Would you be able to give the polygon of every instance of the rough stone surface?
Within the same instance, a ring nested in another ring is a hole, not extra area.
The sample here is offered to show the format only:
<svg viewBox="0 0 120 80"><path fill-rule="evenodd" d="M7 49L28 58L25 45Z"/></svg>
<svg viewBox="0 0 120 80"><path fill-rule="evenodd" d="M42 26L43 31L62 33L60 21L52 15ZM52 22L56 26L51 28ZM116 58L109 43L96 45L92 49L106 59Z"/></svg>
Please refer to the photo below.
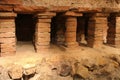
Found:
<svg viewBox="0 0 120 80"><path fill-rule="evenodd" d="M8 70L8 72L9 76L13 79L17 79L21 78L23 74L23 70L22 66L16 65L11 65Z"/></svg>
<svg viewBox="0 0 120 80"><path fill-rule="evenodd" d="M8 74L8 73L7 69L6 69L1 66L0 67L0 80L11 80Z"/></svg>

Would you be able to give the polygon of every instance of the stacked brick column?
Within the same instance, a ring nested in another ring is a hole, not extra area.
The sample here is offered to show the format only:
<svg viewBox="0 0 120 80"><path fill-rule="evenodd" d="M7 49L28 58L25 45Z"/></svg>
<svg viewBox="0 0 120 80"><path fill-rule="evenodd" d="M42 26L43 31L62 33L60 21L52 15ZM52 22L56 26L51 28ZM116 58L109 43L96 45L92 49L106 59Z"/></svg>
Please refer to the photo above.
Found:
<svg viewBox="0 0 120 80"><path fill-rule="evenodd" d="M105 15L106 14L97 13L93 15L92 13L92 17L91 15L88 23L88 37L87 42L89 47L97 48L102 46L101 45L103 44L103 29L107 27L107 16L106 18L107 14Z"/></svg>
<svg viewBox="0 0 120 80"><path fill-rule="evenodd" d="M1 50L0 51L1 51L0 55L3 56L7 55L11 55L15 54L16 49L16 45L15 30L15 19L14 19L16 16L16 14L11 12L0 12L0 40Z"/></svg>
<svg viewBox="0 0 120 80"><path fill-rule="evenodd" d="M120 47L120 14L111 14L111 16L109 18L109 26L107 39L107 43L115 46L116 47Z"/></svg>
<svg viewBox="0 0 120 80"><path fill-rule="evenodd" d="M37 14L37 17L36 29L35 36L35 43L36 51L39 52L48 50L50 46L50 34L51 28L50 30L51 22L51 18L56 15L54 14L56 13L52 13L46 12L47 13Z"/></svg>
<svg viewBox="0 0 120 80"><path fill-rule="evenodd" d="M77 26L77 17L72 17L68 16L66 20L65 26L66 26L65 39L65 40L67 47L74 47L78 46L78 44L76 40L76 36Z"/></svg>

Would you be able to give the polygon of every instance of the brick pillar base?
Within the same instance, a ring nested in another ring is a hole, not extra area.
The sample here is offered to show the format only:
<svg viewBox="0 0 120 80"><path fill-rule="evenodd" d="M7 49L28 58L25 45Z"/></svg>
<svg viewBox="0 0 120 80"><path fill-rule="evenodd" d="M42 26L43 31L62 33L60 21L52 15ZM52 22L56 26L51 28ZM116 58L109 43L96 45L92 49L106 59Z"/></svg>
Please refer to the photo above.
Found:
<svg viewBox="0 0 120 80"><path fill-rule="evenodd" d="M103 44L103 30L106 26L107 28L107 18L97 14L99 16L96 16L90 17L88 25L88 37L87 42L89 47L97 48L102 46L101 45Z"/></svg>
<svg viewBox="0 0 120 80"><path fill-rule="evenodd" d="M16 45L15 30L15 22L14 17L15 19L16 15L15 13L5 12L0 12L0 40L1 50L0 51L1 51L0 55L3 56L11 55L15 54L16 50Z"/></svg>
<svg viewBox="0 0 120 80"><path fill-rule="evenodd" d="M77 40L76 42L76 37L77 23L77 18L75 17L67 17L65 26L66 26L65 38L66 46L69 47L77 47L78 45Z"/></svg>
<svg viewBox="0 0 120 80"><path fill-rule="evenodd" d="M42 14L37 14L37 22L36 27L35 38L35 42L36 52L39 52L48 50L50 47L50 34L51 28L50 30L51 22L51 18L56 14L52 13L44 13Z"/></svg>
<svg viewBox="0 0 120 80"><path fill-rule="evenodd" d="M107 43L115 46L116 47L120 47L120 19L119 14L117 17L117 14L114 14L110 16L109 21L109 26L107 39Z"/></svg>

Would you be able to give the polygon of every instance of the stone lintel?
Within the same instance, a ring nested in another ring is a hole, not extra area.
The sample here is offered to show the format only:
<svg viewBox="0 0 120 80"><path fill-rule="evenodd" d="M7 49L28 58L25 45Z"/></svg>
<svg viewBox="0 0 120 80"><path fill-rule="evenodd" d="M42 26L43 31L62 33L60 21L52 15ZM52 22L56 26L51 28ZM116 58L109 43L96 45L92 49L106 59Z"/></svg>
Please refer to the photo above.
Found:
<svg viewBox="0 0 120 80"><path fill-rule="evenodd" d="M77 8L73 8L70 10L77 12L81 12L85 13L92 12L102 12L102 9L100 8L89 8L79 7Z"/></svg>
<svg viewBox="0 0 120 80"><path fill-rule="evenodd" d="M18 5L20 6L16 5L18 6L14 6L14 11L18 13L30 13L43 12L47 9L46 8L42 6L26 6Z"/></svg>
<svg viewBox="0 0 120 80"><path fill-rule="evenodd" d="M8 19L13 18L14 18L18 15L16 13L12 12L0 12L0 18L10 18Z"/></svg>
<svg viewBox="0 0 120 80"><path fill-rule="evenodd" d="M83 16L83 14L81 13L71 11L67 11L68 12L64 13L64 16L73 16L74 17Z"/></svg>
<svg viewBox="0 0 120 80"><path fill-rule="evenodd" d="M70 8L70 6L50 6L49 11L56 12L64 12L69 10Z"/></svg>
<svg viewBox="0 0 120 80"><path fill-rule="evenodd" d="M13 11L13 6L9 5L0 5L0 11L4 11L2 12L7 11Z"/></svg>

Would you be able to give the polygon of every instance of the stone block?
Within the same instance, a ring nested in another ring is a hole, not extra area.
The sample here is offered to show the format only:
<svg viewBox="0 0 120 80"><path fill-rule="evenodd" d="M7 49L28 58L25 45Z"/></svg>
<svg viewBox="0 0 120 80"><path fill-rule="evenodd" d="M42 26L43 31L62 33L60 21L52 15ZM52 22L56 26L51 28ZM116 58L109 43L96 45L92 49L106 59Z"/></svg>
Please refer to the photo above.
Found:
<svg viewBox="0 0 120 80"><path fill-rule="evenodd" d="M76 42L76 38L70 38L66 37L65 40L65 42Z"/></svg>
<svg viewBox="0 0 120 80"><path fill-rule="evenodd" d="M30 75L35 73L36 71L36 66L31 67L30 65L29 67L25 68L27 67L23 67L24 69L24 75Z"/></svg>
<svg viewBox="0 0 120 80"><path fill-rule="evenodd" d="M0 12L0 18L13 18L17 16L18 15L12 12Z"/></svg>
<svg viewBox="0 0 120 80"><path fill-rule="evenodd" d="M18 79L22 78L23 73L23 69L22 66L18 65L11 65L8 70L8 72L9 76L13 79Z"/></svg>
<svg viewBox="0 0 120 80"><path fill-rule="evenodd" d="M66 32L65 34L66 38L76 38L76 32Z"/></svg>
<svg viewBox="0 0 120 80"><path fill-rule="evenodd" d="M50 40L50 36L46 37L46 36L42 37L39 37L35 39L36 41L41 42L49 42Z"/></svg>
<svg viewBox="0 0 120 80"><path fill-rule="evenodd" d="M67 47L70 47L68 48L72 47L71 48L76 47L78 47L79 46L77 42L68 42L66 43Z"/></svg>
<svg viewBox="0 0 120 80"><path fill-rule="evenodd" d="M97 18L92 18L88 19L91 21L88 22L93 22L98 23L107 24L108 20L107 22L107 18L103 18L99 17L100 18L95 17Z"/></svg>
<svg viewBox="0 0 120 80"><path fill-rule="evenodd" d="M0 19L0 28L15 28L15 23L12 21L7 21L6 19L3 23Z"/></svg>
<svg viewBox="0 0 120 80"><path fill-rule="evenodd" d="M77 13L72 11L68 11L63 15L68 16L74 16L78 17L79 16L83 16L83 14L81 13Z"/></svg>
<svg viewBox="0 0 120 80"><path fill-rule="evenodd" d="M50 28L50 23L37 23L36 25L37 29L39 26L39 28L43 27L44 28L45 27Z"/></svg>
<svg viewBox="0 0 120 80"><path fill-rule="evenodd" d="M0 42L3 43L15 43L16 42L15 38L0 38Z"/></svg>
<svg viewBox="0 0 120 80"><path fill-rule="evenodd" d="M46 37L50 37L50 33L46 32L41 33L37 32L36 31L35 36L36 38L40 38L39 37L41 38L44 37L42 38Z"/></svg>
<svg viewBox="0 0 120 80"><path fill-rule="evenodd" d="M0 33L0 38L15 38L15 33L13 32L8 32L4 33Z"/></svg>
<svg viewBox="0 0 120 80"><path fill-rule="evenodd" d="M72 26L70 26L66 28L66 32L73 32L77 31L76 27Z"/></svg>
<svg viewBox="0 0 120 80"><path fill-rule="evenodd" d="M38 19L38 24L39 22L42 23L50 23L51 21L51 19Z"/></svg>
<svg viewBox="0 0 120 80"><path fill-rule="evenodd" d="M3 33L8 32L15 32L15 28L6 28L2 27L4 28L0 28L0 33L2 33L5 32Z"/></svg>
<svg viewBox="0 0 120 80"><path fill-rule="evenodd" d="M39 27L35 29L37 30L35 31L40 32L50 32L52 30L48 27Z"/></svg>
<svg viewBox="0 0 120 80"><path fill-rule="evenodd" d="M57 14L53 12L44 12L42 13L37 14L38 17L43 16L55 16Z"/></svg>
<svg viewBox="0 0 120 80"><path fill-rule="evenodd" d="M12 11L13 10L13 6L9 5L5 5L4 7L4 5L0 5L0 11Z"/></svg>

